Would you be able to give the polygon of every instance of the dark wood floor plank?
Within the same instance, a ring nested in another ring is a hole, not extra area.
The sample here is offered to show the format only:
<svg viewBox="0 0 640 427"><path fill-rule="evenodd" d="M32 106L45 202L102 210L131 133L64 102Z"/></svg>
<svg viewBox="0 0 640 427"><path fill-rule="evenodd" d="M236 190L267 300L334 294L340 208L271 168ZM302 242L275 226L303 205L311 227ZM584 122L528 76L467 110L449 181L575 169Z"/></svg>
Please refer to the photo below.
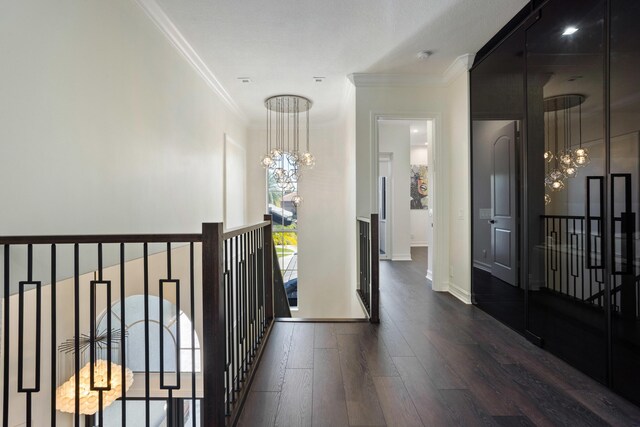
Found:
<svg viewBox="0 0 640 427"><path fill-rule="evenodd" d="M364 327L369 324L362 322L344 322L342 323L335 324L335 328L336 334L358 334L362 333Z"/></svg>
<svg viewBox="0 0 640 427"><path fill-rule="evenodd" d="M290 323L275 322L267 345L261 358L259 367L255 375L251 388L252 391L281 391L288 359L294 325Z"/></svg>
<svg viewBox="0 0 640 427"><path fill-rule="evenodd" d="M442 390L441 393L452 414L456 424L460 426L497 426L497 424L476 399L471 391L467 390Z"/></svg>
<svg viewBox="0 0 640 427"><path fill-rule="evenodd" d="M351 425L360 426L380 426L385 425L385 421L372 377L368 371L366 360L362 352L357 335L339 334L338 340L340 364L346 398L349 421Z"/></svg>
<svg viewBox="0 0 640 427"><path fill-rule="evenodd" d="M289 355L287 362L287 369L313 369L313 357L315 324L311 323L295 323L291 341L291 345Z"/></svg>
<svg viewBox="0 0 640 427"><path fill-rule="evenodd" d="M332 348L337 349L337 342L336 325L331 323L316 323L315 326L314 344L314 348Z"/></svg>
<svg viewBox="0 0 640 427"><path fill-rule="evenodd" d="M503 427L536 427L526 416L494 416L493 419L498 426Z"/></svg>
<svg viewBox="0 0 640 427"><path fill-rule="evenodd" d="M411 323L403 323L398 326L403 336L435 385L439 389L457 389L466 388L467 384L454 371L447 361L429 341L426 336L422 333L421 327Z"/></svg>
<svg viewBox="0 0 640 427"><path fill-rule="evenodd" d="M397 377L374 377L375 386L387 424L400 427L408 427L423 426L423 425L412 400L407 391L401 378Z"/></svg>
<svg viewBox="0 0 640 427"><path fill-rule="evenodd" d="M377 336L378 335L371 330L366 330L358 336L359 342L366 360L369 373L373 376L398 376L398 373L386 346L383 340Z"/></svg>
<svg viewBox="0 0 640 427"><path fill-rule="evenodd" d="M313 400L313 410L312 414L313 426L321 427L340 427L349 425L345 394L340 365L339 352L337 348L320 348L314 350Z"/></svg>
<svg viewBox="0 0 640 427"><path fill-rule="evenodd" d="M567 393L608 423L614 426L640 426L640 412L639 408L621 397L612 394L603 387L596 387L592 390L567 390Z"/></svg>
<svg viewBox="0 0 640 427"><path fill-rule="evenodd" d="M413 357L394 357L393 360L397 368L401 378L413 402L422 421L425 426L451 426L455 425L448 409L442 397L431 381L429 377L417 358Z"/></svg>
<svg viewBox="0 0 640 427"><path fill-rule="evenodd" d="M248 395L240 418L238 424L239 427L251 427L260 426L269 427L274 425L279 402L280 392L257 392L251 391Z"/></svg>
<svg viewBox="0 0 640 427"><path fill-rule="evenodd" d="M378 336L382 338L386 344L390 357L404 357L415 356L409 345L404 338L393 320L389 317L387 321L381 322L377 329Z"/></svg>
<svg viewBox="0 0 640 427"><path fill-rule="evenodd" d="M580 403L566 394L563 390L556 388L552 385L541 380L529 371L518 365L507 365L503 368L508 370L515 382L520 386L530 402L534 403L537 409L541 411L550 422L565 425L598 426L606 425L604 420L589 410ZM540 421L534 418L528 413L527 408L522 407L523 412L533 421L537 423Z"/></svg>
<svg viewBox="0 0 640 427"><path fill-rule="evenodd" d="M463 304L450 294L434 292L424 278L426 250L415 247L413 262L381 262L381 324L377 326L366 323L304 324L282 323L275 326L257 373L242 419L243 425L249 425L260 419L258 427L274 425L274 404L277 400L276 415L279 425L352 425L375 426L416 423L416 414L422 424L431 426L470 425L527 426L585 425L640 426L640 408L631 404L554 356L531 343L476 307ZM274 393L256 393L259 389Z"/></svg>
<svg viewBox="0 0 640 427"><path fill-rule="evenodd" d="M275 422L275 427L283 427L298 426L303 427L312 425L312 385L313 369L287 369L286 371Z"/></svg>

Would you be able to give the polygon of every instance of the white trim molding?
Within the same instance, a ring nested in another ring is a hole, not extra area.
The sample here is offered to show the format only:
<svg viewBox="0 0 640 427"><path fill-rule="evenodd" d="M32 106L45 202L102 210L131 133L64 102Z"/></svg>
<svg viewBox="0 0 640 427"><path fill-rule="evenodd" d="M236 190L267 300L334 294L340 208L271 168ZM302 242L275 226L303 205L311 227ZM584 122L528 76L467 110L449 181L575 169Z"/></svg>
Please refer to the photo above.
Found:
<svg viewBox="0 0 640 427"><path fill-rule="evenodd" d="M366 73L353 73L348 76L349 80L357 87L386 87L409 86L421 86L425 85L430 86L443 86L443 81L442 77L436 75L420 74L388 74Z"/></svg>
<svg viewBox="0 0 640 427"><path fill-rule="evenodd" d="M187 61L206 83L237 116L247 124L248 119L236 103L198 54L171 20L157 3L156 0L134 0L138 5L156 25L172 44L184 57Z"/></svg>
<svg viewBox="0 0 640 427"><path fill-rule="evenodd" d="M469 292L464 289L463 289L451 282L449 282L449 293L456 297L457 298L461 301L466 304L472 304L470 291Z"/></svg>
<svg viewBox="0 0 640 427"><path fill-rule="evenodd" d="M415 242L411 242L410 245L412 247L428 247L428 242L426 241L413 241Z"/></svg>
<svg viewBox="0 0 640 427"><path fill-rule="evenodd" d="M393 254L391 260L394 261L412 261L411 254Z"/></svg>
<svg viewBox="0 0 640 427"><path fill-rule="evenodd" d="M448 84L464 73L469 71L473 63L476 54L464 54L456 58L443 74L443 82Z"/></svg>
<svg viewBox="0 0 640 427"><path fill-rule="evenodd" d="M449 66L442 75L432 74L409 74L361 73L353 73L347 76L355 87L391 87L414 86L446 86L462 74L469 71L475 58L475 54L465 54L457 57Z"/></svg>

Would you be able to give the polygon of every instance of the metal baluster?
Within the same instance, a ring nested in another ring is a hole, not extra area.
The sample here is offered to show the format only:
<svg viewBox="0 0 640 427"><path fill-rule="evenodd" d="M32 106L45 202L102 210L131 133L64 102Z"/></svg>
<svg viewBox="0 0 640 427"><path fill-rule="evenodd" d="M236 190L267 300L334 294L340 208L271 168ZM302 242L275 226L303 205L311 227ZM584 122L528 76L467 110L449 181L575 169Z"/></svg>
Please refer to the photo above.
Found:
<svg viewBox="0 0 640 427"><path fill-rule="evenodd" d="M9 394L10 372L9 358L10 350L10 245L4 245L4 335L4 347L3 368L4 372L3 379L3 427L9 427Z"/></svg>
<svg viewBox="0 0 640 427"><path fill-rule="evenodd" d="M51 366L50 370L51 374L51 408L50 423L51 427L56 427L56 392L57 374L56 370L57 362L57 332L56 328L57 320L56 314L57 294L56 284L57 286L56 257L56 245L52 243L51 248L51 321Z"/></svg>
<svg viewBox="0 0 640 427"><path fill-rule="evenodd" d="M194 263L194 243L190 241L190 246L189 251L190 255L190 307L192 324L191 331L191 356L192 368L191 379L192 383L191 392L191 411L192 427L196 427L196 370L195 327L196 323L195 306L195 277L194 270L195 272Z"/></svg>
<svg viewBox="0 0 640 427"><path fill-rule="evenodd" d="M143 245L143 276L144 298L144 317L145 349L145 426L150 427L150 380L149 376L150 368L150 359L149 348L150 344L149 337L150 339L149 322L149 283L148 260L148 245L145 241Z"/></svg>
<svg viewBox="0 0 640 427"><path fill-rule="evenodd" d="M121 374L122 394L121 401L121 422L123 426L126 426L126 410L127 406L126 387L127 382L126 367L126 344L125 340L126 334L126 306L125 302L126 298L125 279L125 244L121 242L120 247L120 308L121 314L120 343L121 363L122 367Z"/></svg>

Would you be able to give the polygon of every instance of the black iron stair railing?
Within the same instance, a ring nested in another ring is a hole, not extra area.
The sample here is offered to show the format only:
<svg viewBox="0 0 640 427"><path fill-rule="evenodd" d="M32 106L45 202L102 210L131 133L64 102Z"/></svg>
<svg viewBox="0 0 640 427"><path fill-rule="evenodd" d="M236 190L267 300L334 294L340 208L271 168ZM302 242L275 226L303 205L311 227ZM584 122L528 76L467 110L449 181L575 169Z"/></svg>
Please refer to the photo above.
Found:
<svg viewBox="0 0 640 427"><path fill-rule="evenodd" d="M2 345L2 426L23 425L105 425L104 399L113 387L121 387L119 422L127 426L127 405L144 404L145 420L137 420L135 425L151 425L151 402L166 401L166 425L184 425L188 416L191 425L219 426L233 425L236 421L273 321L273 248L270 216L263 223L224 232L222 223L204 223L200 234L175 234L0 237L4 291ZM142 298L144 331L141 342L128 343L126 298L137 295ZM61 378L62 355L57 347L64 341L71 341L71 396L62 396L58 388L67 378ZM81 387L85 387L81 373L85 353L80 349L88 346L90 357L87 364L90 374L89 390L97 400L95 413L83 411L89 398L81 394ZM145 368L132 374L137 387L127 390L128 362L137 356ZM102 312L108 328L98 334L97 317ZM179 323L183 312L190 321L189 330ZM117 379L111 372L112 362L121 364ZM99 358L106 359L107 373L98 370ZM59 412L65 398L69 403L68 413ZM129 344L134 344L140 352L131 355ZM171 330L173 339L165 339L165 330ZM86 273L88 264L93 271Z"/></svg>
<svg viewBox="0 0 640 427"><path fill-rule="evenodd" d="M359 299L367 314L371 323L379 323L379 251L378 214L371 214L370 218L357 217L358 239L358 286L356 290Z"/></svg>

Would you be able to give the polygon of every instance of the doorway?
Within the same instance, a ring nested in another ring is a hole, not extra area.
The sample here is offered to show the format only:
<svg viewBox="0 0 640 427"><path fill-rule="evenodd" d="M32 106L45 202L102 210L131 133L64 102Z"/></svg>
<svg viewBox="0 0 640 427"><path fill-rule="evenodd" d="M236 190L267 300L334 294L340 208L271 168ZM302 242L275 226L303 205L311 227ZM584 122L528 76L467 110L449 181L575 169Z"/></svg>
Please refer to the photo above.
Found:
<svg viewBox="0 0 640 427"><path fill-rule="evenodd" d="M399 261L412 261L411 250L414 247L429 247L433 245L433 171L429 162L434 144L434 120L427 118L412 119L397 117L379 117L376 122L376 131L378 146L377 206L380 219L380 258L384 260ZM433 251L429 251L428 264L432 265L431 260ZM426 276L429 269L425 269Z"/></svg>

